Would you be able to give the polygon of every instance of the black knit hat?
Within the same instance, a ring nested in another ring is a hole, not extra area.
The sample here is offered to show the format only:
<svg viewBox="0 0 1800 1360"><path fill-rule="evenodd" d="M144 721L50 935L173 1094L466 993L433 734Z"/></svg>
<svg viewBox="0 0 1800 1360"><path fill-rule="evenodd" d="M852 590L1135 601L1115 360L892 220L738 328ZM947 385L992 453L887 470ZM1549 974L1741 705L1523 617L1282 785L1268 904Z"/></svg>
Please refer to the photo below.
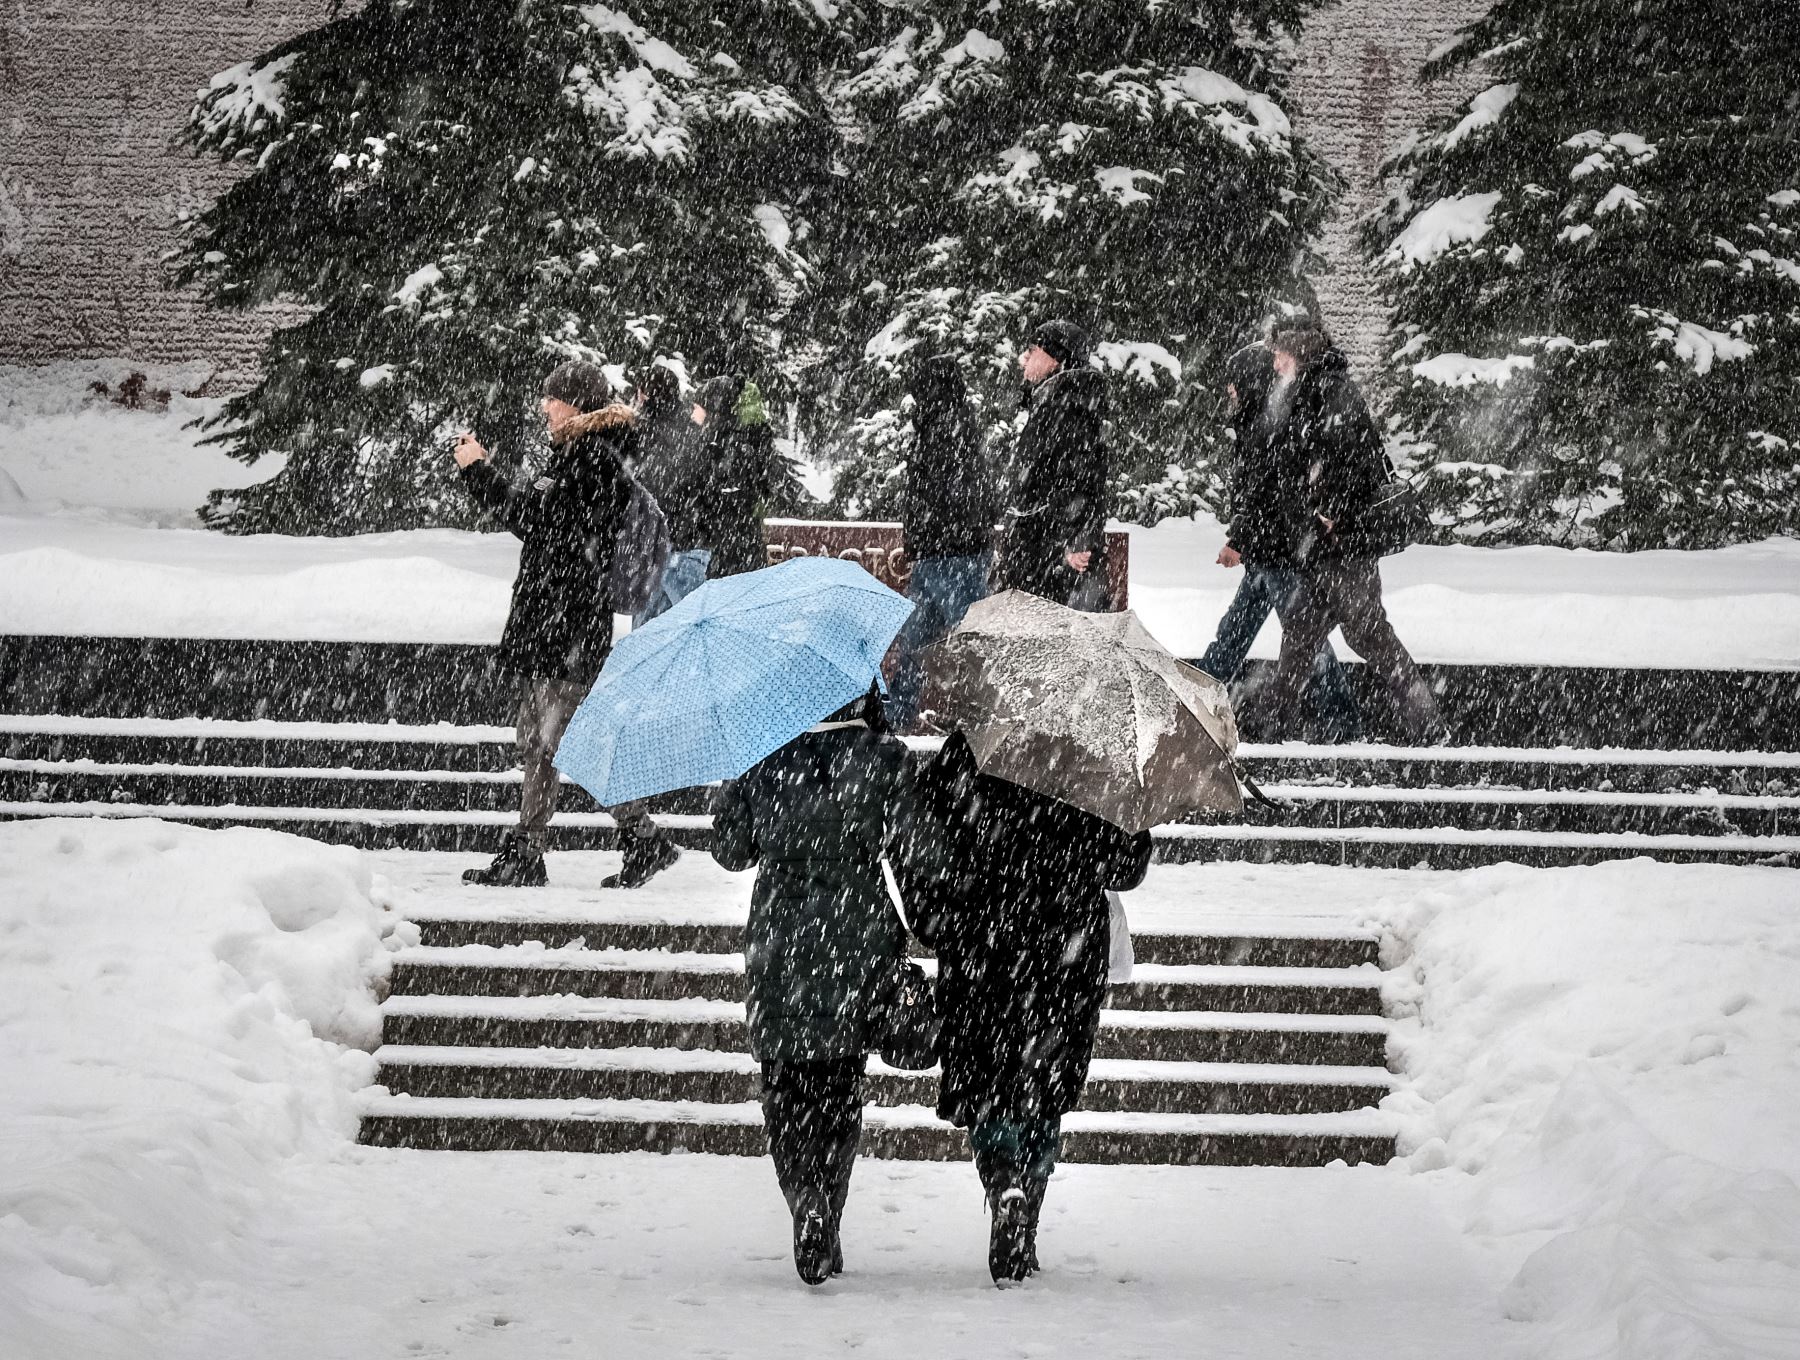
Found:
<svg viewBox="0 0 1800 1360"><path fill-rule="evenodd" d="M569 360L555 368L544 380L542 396L566 402L583 413L598 411L607 405L612 395L611 385L602 369L597 365L581 360Z"/></svg>
<svg viewBox="0 0 1800 1360"><path fill-rule="evenodd" d="M1031 343L1044 351L1066 367L1078 367L1086 364L1092 352L1092 341L1086 332L1070 321L1055 319L1042 323L1032 335Z"/></svg>
<svg viewBox="0 0 1800 1360"><path fill-rule="evenodd" d="M1294 356L1304 364L1309 362L1332 345L1331 337L1317 318L1306 312L1300 311L1272 322L1269 332L1269 344L1272 349Z"/></svg>

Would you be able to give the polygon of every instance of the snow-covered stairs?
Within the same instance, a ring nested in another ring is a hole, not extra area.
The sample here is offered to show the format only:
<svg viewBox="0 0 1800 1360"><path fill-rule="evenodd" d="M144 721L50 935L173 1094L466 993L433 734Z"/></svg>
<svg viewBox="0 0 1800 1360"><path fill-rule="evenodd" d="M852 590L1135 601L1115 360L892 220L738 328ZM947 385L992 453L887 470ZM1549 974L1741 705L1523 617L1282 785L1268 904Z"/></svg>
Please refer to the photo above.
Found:
<svg viewBox="0 0 1800 1360"><path fill-rule="evenodd" d="M1243 824L1200 821L1157 829L1157 858L1164 862L1225 859L1448 868L1507 860L1548 866L1648 854L1662 859L1793 863L1800 859L1800 752L1775 746L1783 734L1770 732L1772 750L1746 751L1282 745L1244 748L1245 761L1283 808L1275 814L1252 805ZM0 818L40 815L156 816L211 825L261 825L372 848L468 850L487 848L515 817L519 777L508 727L73 717L0 714ZM612 821L573 788L553 832L557 848L603 848L611 844ZM704 790L659 800L658 815L686 845L704 846L710 828Z"/></svg>
<svg viewBox="0 0 1800 1360"><path fill-rule="evenodd" d="M758 1155L764 1150L755 1064L746 1050L740 929L734 922L609 918L605 912L523 910L501 903L415 911L421 944L396 958L379 1058L381 1088L365 1101L362 1138L371 1144L445 1149L648 1150ZM1133 936L1139 963L1132 982L1111 990L1084 1107L1066 1121L1065 1156L1070 1161L1302 1165L1385 1160L1393 1152L1390 1123L1374 1106L1390 1089L1374 938L1351 930L1307 934L1146 933ZM870 1060L866 1153L932 1161L967 1156L966 1137L935 1118L936 1074L903 1073Z"/></svg>

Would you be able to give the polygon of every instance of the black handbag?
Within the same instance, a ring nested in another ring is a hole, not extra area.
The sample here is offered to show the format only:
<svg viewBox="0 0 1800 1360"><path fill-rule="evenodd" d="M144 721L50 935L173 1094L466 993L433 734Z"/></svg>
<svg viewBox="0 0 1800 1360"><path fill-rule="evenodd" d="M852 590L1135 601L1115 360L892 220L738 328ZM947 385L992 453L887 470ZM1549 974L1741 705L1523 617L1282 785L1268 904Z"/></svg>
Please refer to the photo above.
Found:
<svg viewBox="0 0 1800 1360"><path fill-rule="evenodd" d="M873 1010L872 1045L889 1066L903 1071L922 1071L937 1065L942 1024L931 979L912 959L900 958L891 965Z"/></svg>
<svg viewBox="0 0 1800 1360"><path fill-rule="evenodd" d="M1411 482L1399 475L1389 460L1387 481L1359 517L1358 534L1378 556L1395 555L1428 535L1430 522L1420 503L1417 493Z"/></svg>

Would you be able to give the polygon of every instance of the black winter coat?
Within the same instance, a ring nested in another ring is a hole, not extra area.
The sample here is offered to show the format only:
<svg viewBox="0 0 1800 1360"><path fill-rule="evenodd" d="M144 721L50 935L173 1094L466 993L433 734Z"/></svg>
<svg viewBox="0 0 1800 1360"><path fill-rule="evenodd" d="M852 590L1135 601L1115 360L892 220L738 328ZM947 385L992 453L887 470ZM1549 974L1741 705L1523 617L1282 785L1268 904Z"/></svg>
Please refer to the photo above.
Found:
<svg viewBox="0 0 1800 1360"><path fill-rule="evenodd" d="M1235 435L1230 497L1232 516L1227 533L1228 541L1252 567L1290 567L1298 565L1300 543L1308 536L1310 516L1306 503L1306 456L1293 440L1277 443L1274 438L1287 417L1285 401L1280 412L1272 414L1269 403L1276 383L1272 370L1241 389L1232 419Z"/></svg>
<svg viewBox="0 0 1800 1360"><path fill-rule="evenodd" d="M1089 367L1059 371L1043 381L1030 395L1031 410L1018 442L1018 458L1022 471L1015 497L1015 511L997 575L1001 589L1022 589L1066 604L1081 576L1065 563L1066 552L1092 551L1089 571L1105 575L1105 541L1110 471L1104 435L1107 400L1104 376Z"/></svg>
<svg viewBox="0 0 1800 1360"><path fill-rule="evenodd" d="M636 451L635 417L630 407L618 403L575 419L539 475L512 485L485 459L461 470L462 482L476 502L521 540L520 561L499 653L501 666L520 675L589 681L597 676L611 647L613 608L608 582L619 529L630 491L623 470Z"/></svg>
<svg viewBox="0 0 1800 1360"><path fill-rule="evenodd" d="M951 364L951 372L940 378L929 371L914 387L913 438L907 461L902 510L907 552L914 559L972 556L986 553L993 547L1000 508L999 487L985 450L977 415L952 361L933 361Z"/></svg>
<svg viewBox="0 0 1800 1360"><path fill-rule="evenodd" d="M714 498L713 480L701 450L700 430L694 426L687 407L679 405L639 416L640 457L636 475L656 499L668 524L672 549L679 550L709 547L711 540L704 515Z"/></svg>
<svg viewBox="0 0 1800 1360"><path fill-rule="evenodd" d="M881 865L911 813L912 797L903 744L859 725L803 734L721 788L715 808L713 856L727 871L759 866L745 939L748 1023L752 1053L762 1060L805 1062L861 1056L873 1048L872 1013L905 949L906 931L888 895Z"/></svg>
<svg viewBox="0 0 1800 1360"><path fill-rule="evenodd" d="M1058 1116L1076 1107L1085 1083L1107 985L1110 940L1107 889L1126 891L1143 880L1152 851L1148 832L1134 835L1038 792L979 774L966 741L954 735L917 779L918 831L909 838L897 870L918 936L938 953L938 1005L944 1020L939 1115L963 1127L987 1119L1017 1120Z"/></svg>
<svg viewBox="0 0 1800 1360"><path fill-rule="evenodd" d="M1347 358L1336 347L1325 350L1294 379L1285 417L1270 436L1270 458L1286 478L1298 478L1289 496L1305 511L1296 528L1292 559L1302 565L1340 558L1373 558L1380 555L1366 513L1387 486L1389 467L1382 436L1349 371ZM1321 516L1334 526L1327 531Z"/></svg>
<svg viewBox="0 0 1800 1360"><path fill-rule="evenodd" d="M703 427L696 454L704 465L707 494L696 510L701 537L697 545L712 549L708 577L720 577L755 570L768 565L763 519L770 504L778 498L791 471L774 446L773 432L767 424L739 425L727 418L716 417Z"/></svg>

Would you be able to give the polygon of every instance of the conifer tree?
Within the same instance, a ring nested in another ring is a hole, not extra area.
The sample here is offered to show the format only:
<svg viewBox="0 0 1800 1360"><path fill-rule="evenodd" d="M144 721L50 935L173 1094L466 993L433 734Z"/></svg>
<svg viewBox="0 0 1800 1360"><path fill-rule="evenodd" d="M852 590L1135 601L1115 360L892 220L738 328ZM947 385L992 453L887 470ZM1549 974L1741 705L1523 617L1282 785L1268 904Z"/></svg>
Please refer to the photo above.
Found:
<svg viewBox="0 0 1800 1360"><path fill-rule="evenodd" d="M1758 0L1502 0L1425 69L1429 79L1483 63L1493 82L1462 109L1427 130L1389 164L1400 186L1364 231L1365 248L1385 274L1396 325L1387 373L1397 393L1393 426L1440 522L1469 541L1584 543L1613 548L1701 547L1800 529L1800 102L1800 36L1790 10Z"/></svg>
<svg viewBox="0 0 1800 1360"><path fill-rule="evenodd" d="M900 402L906 354L920 348L957 355L1000 447L1017 425L1018 353L1036 322L1061 315L1093 333L1102 363L1116 374L1112 441L1124 512L1147 521L1217 501L1217 377L1223 358L1253 335L1275 301L1302 294L1310 244L1331 202L1330 175L1293 132L1284 105L1283 45L1315 0L1088 0L1084 2L916 0L886 10L891 26L833 92L859 134L846 152L853 192L859 194L858 233L832 253L857 265L834 272L831 327L839 339L819 379L828 442L839 431L836 501L848 512L890 515L907 426Z"/></svg>
<svg viewBox="0 0 1800 1360"><path fill-rule="evenodd" d="M448 0L370 0L364 7L217 77L197 102L186 137L196 151L247 166L247 173L191 226L176 272L223 308L287 299L309 310L267 342L259 385L226 405L212 436L244 461L285 454L283 471L245 492L215 493L202 514L225 530L339 533L455 521L467 512L442 461L448 432L470 424L504 456L518 457L532 431L540 376L561 357L580 356L623 368L663 355L696 376L733 369L754 375L779 408L791 395L785 319L804 302L814 276L809 225L832 192L835 134L808 64L836 49L831 7L800 0L649 0L624 8L543 0L487 5Z"/></svg>

